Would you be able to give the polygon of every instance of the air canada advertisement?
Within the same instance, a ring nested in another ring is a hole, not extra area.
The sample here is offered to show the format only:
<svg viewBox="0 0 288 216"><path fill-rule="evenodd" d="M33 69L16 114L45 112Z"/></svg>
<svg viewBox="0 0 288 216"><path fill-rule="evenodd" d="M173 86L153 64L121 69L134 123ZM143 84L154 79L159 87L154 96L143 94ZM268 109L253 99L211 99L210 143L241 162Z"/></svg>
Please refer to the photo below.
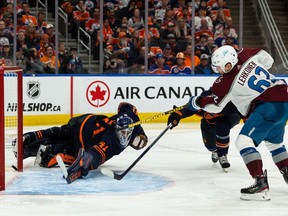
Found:
<svg viewBox="0 0 288 216"><path fill-rule="evenodd" d="M185 76L181 77L163 76L135 76L137 77L123 76L116 77L94 77L90 79L79 77L74 77L74 94L73 101L75 113L81 113L84 109L88 112L115 113L120 102L129 102L136 106L139 112L156 112L169 110L175 105L182 105L187 103L192 95L200 95L202 92L210 87L216 77L191 77ZM84 94L86 98L82 98Z"/></svg>
<svg viewBox="0 0 288 216"><path fill-rule="evenodd" d="M139 112L161 112L172 109L173 105L180 106L187 103L192 95L199 95L204 91L209 89L217 76L122 76L77 76L73 77L67 76L38 76L33 77L24 77L23 82L23 107L24 115L70 114L95 113L115 113L120 102L129 102L136 106ZM5 110L8 115L17 111L17 100L15 96L17 89L8 90L5 85Z"/></svg>

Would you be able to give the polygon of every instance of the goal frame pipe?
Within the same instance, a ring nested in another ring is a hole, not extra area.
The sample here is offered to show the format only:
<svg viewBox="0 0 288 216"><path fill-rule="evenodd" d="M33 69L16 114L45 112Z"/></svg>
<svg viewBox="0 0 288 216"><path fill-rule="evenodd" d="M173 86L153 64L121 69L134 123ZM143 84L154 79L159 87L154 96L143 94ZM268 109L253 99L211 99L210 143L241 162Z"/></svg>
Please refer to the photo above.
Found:
<svg viewBox="0 0 288 216"><path fill-rule="evenodd" d="M18 93L17 100L17 116L18 114L17 121L17 144L18 142L17 148L18 146L17 153L17 167L18 171L23 171L23 75L22 71L18 71L17 74L17 95Z"/></svg>
<svg viewBox="0 0 288 216"><path fill-rule="evenodd" d="M5 72L4 68L0 68L0 93L1 91L0 98L0 191L6 190L5 189L5 150L6 152L5 145L5 85L4 87L5 81ZM19 171L23 171L23 74L21 70L13 72L17 74L17 170ZM12 66L10 69L14 69ZM14 68L17 70L20 68Z"/></svg>
<svg viewBox="0 0 288 216"><path fill-rule="evenodd" d="M5 131L4 127L5 125L4 106L4 69L2 68L0 68L0 110L0 191L5 190Z"/></svg>

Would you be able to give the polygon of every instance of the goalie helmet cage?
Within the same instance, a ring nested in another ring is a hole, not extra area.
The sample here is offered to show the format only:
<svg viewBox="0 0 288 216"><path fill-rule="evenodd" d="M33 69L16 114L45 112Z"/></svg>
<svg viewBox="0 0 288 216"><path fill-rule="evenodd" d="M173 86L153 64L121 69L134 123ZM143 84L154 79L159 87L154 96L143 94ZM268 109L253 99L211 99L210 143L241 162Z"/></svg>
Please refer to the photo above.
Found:
<svg viewBox="0 0 288 216"><path fill-rule="evenodd" d="M5 176L7 171L12 170L11 166L16 166L18 171L23 171L23 78L22 69L19 67L7 67L1 68L0 66L0 140L0 191L5 190ZM17 159L14 155L12 149L12 142L16 137L16 142L15 151L17 151Z"/></svg>

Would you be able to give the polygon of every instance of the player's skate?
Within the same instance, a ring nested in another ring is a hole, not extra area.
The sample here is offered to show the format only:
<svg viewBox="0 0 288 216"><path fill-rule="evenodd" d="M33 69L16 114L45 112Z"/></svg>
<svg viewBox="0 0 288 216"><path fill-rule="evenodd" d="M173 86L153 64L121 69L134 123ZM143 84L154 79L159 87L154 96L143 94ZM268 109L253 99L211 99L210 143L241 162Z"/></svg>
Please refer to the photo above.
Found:
<svg viewBox="0 0 288 216"><path fill-rule="evenodd" d="M230 163L228 162L227 155L222 155L224 156L219 157L219 162L223 170L223 171L227 173L228 171L229 166L230 168Z"/></svg>
<svg viewBox="0 0 288 216"><path fill-rule="evenodd" d="M219 159L218 156L216 149L215 151L212 151L211 158L213 163L217 163Z"/></svg>
<svg viewBox="0 0 288 216"><path fill-rule="evenodd" d="M284 166L286 167L282 167L280 170L281 174L282 174L284 179L287 184L288 184L288 167Z"/></svg>
<svg viewBox="0 0 288 216"><path fill-rule="evenodd" d="M264 174L264 175L255 177L255 183L252 185L246 188L242 188L241 191L241 197L239 197L243 200L251 200L266 201L270 200L269 188L267 176L267 172L265 169Z"/></svg>
<svg viewBox="0 0 288 216"><path fill-rule="evenodd" d="M24 160L29 154L29 150L27 149L27 145L28 147L30 143L35 141L36 140L37 140L36 134L33 132L28 132L23 135L23 145L24 155L23 153ZM18 148L17 144L18 146L17 138L16 138L12 140L12 150L15 157L17 158Z"/></svg>
<svg viewBox="0 0 288 216"><path fill-rule="evenodd" d="M48 166L49 162L54 156L53 152L52 147L51 145L40 145L40 146L37 153L35 160L34 165L38 164L39 166L46 167Z"/></svg>
<svg viewBox="0 0 288 216"><path fill-rule="evenodd" d="M18 151L17 147L18 149L17 142L17 138L16 138L12 140L12 151L15 157L16 159L17 157Z"/></svg>

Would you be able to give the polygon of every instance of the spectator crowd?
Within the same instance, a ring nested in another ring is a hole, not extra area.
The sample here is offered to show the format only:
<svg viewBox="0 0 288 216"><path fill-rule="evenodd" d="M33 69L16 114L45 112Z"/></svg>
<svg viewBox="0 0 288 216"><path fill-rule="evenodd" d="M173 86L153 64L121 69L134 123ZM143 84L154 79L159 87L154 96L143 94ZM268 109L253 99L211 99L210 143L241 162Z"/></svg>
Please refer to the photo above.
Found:
<svg viewBox="0 0 288 216"><path fill-rule="evenodd" d="M59 6L68 15L69 29L73 39L77 38L78 28L83 28L91 37L92 43L91 47L94 60L100 60L100 33L103 37L104 73L159 74L213 74L210 63L211 54L214 50L223 45L230 45L237 48L237 33L234 27L230 10L225 0L196 0L193 6L191 0L148 0L148 33L145 32L145 0L104 0L103 17L103 32L100 32L100 0L59 0ZM76 48L72 46L68 49L64 43L58 43L58 59L56 58L55 31L53 24L47 23L45 14L42 10L36 14L31 13L30 8L36 6L35 0L25 1L17 0L17 50L16 54L17 62L26 73L55 73L55 68L59 67L59 73L65 74L84 73L83 65ZM13 8L16 1L8 0L0 0L4 6L0 8L0 64L12 65L13 53ZM145 69L145 38L148 34L148 70ZM192 23L192 7L195 7L195 17ZM195 42L195 47L191 46L193 38ZM192 27L194 31L192 36Z"/></svg>

